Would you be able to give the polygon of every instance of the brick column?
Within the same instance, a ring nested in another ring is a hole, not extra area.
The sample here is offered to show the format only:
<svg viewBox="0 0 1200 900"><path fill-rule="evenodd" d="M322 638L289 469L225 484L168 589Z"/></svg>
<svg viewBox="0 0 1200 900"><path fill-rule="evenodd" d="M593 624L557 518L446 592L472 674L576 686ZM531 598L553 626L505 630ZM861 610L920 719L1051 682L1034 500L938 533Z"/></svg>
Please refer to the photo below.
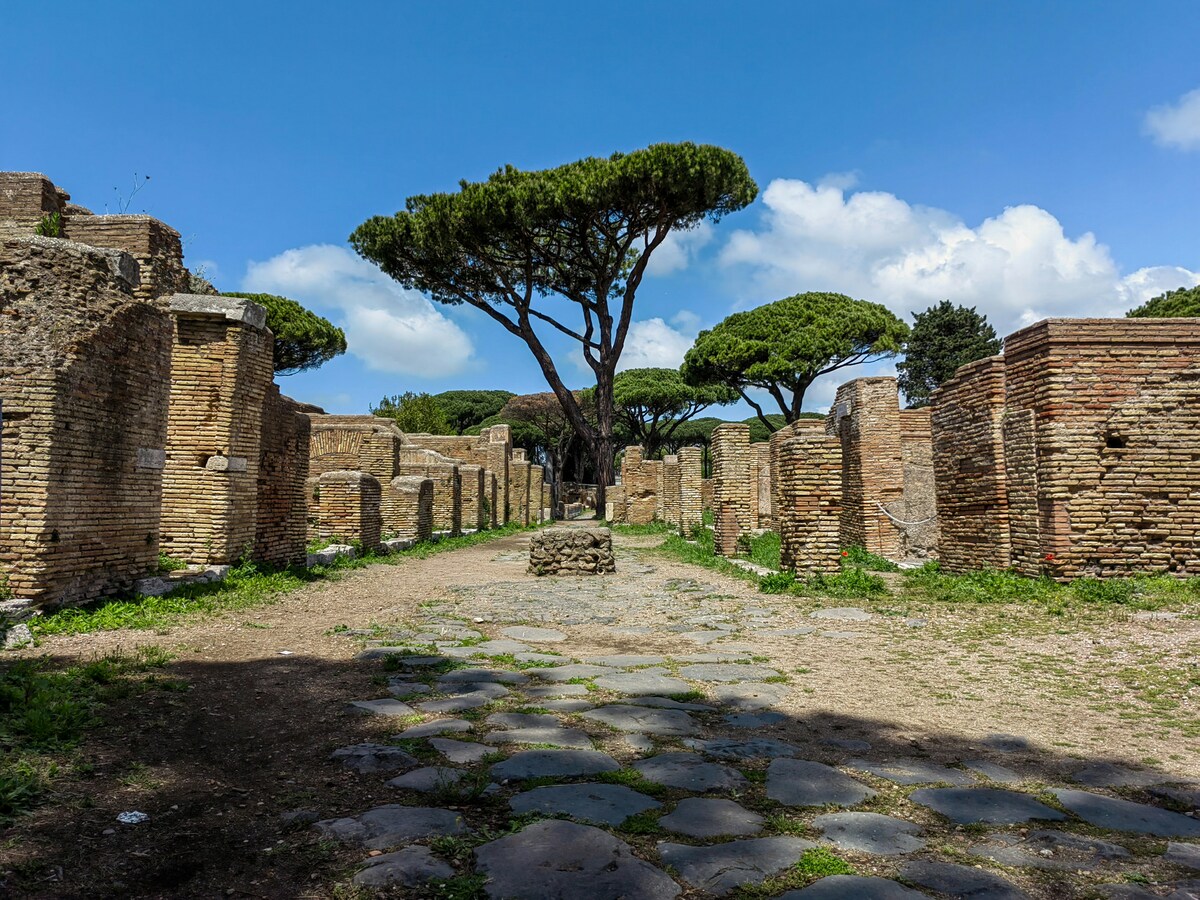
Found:
<svg viewBox="0 0 1200 900"><path fill-rule="evenodd" d="M681 469L678 455L667 455L662 462L662 520L673 527L678 528L681 523Z"/></svg>
<svg viewBox="0 0 1200 900"><path fill-rule="evenodd" d="M495 474L497 481L497 493L495 505L497 524L507 524L509 513L509 481L510 475L509 462L512 446L510 425L495 425L487 429L487 467Z"/></svg>
<svg viewBox="0 0 1200 900"><path fill-rule="evenodd" d="M544 479L545 475L545 467L538 465L531 465L529 470L530 492L530 524L541 523L545 518L543 512L544 508L543 497L545 485Z"/></svg>
<svg viewBox="0 0 1200 900"><path fill-rule="evenodd" d="M257 523L257 487L264 399L273 377L271 333L265 327L265 310L245 299L176 294L169 304L175 319L162 514L162 549L173 557L197 564L229 564L254 550Z"/></svg>
<svg viewBox="0 0 1200 900"><path fill-rule="evenodd" d="M526 451L522 448L514 448L511 452L509 468L508 520L524 526L529 524L529 499L530 495L529 466L526 456Z"/></svg>
<svg viewBox="0 0 1200 900"><path fill-rule="evenodd" d="M460 464L458 468L461 482L461 524L464 529L478 530L486 527L484 496L484 470L477 465Z"/></svg>
<svg viewBox="0 0 1200 900"><path fill-rule="evenodd" d="M748 533L751 527L751 456L748 425L737 423L724 423L713 430L712 441L713 474L714 544L718 555L731 556L736 554L738 536Z"/></svg>
<svg viewBox="0 0 1200 900"><path fill-rule="evenodd" d="M782 441L778 447L779 473L779 503L778 520L781 539L781 566L802 575L814 572L836 572L840 567L840 508L842 473L842 445L838 438L810 429L805 429Z"/></svg>
<svg viewBox="0 0 1200 900"><path fill-rule="evenodd" d="M316 535L319 540L359 541L365 553L380 548L382 526L381 519L381 488L378 480L372 475L353 471L336 471L322 474L318 479L316 506Z"/></svg>
<svg viewBox="0 0 1200 900"><path fill-rule="evenodd" d="M690 536L693 528L702 524L703 518L703 507L702 472L703 450L699 447L684 447L679 450L678 461L680 476L680 526L684 536Z"/></svg>
<svg viewBox="0 0 1200 900"><path fill-rule="evenodd" d="M430 478L417 476L399 476L392 479L383 492L381 506L382 528L389 536L405 540L428 541L432 538L433 526L433 506L434 484Z"/></svg>

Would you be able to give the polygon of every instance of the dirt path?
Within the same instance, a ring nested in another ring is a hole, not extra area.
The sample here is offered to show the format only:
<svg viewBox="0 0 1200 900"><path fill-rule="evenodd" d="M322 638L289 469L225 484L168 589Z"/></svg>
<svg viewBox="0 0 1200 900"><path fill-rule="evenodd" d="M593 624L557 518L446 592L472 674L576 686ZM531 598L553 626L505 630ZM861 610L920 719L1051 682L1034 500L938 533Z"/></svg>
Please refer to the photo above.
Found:
<svg viewBox="0 0 1200 900"><path fill-rule="evenodd" d="M116 713L88 742L95 769L70 774L53 802L12 829L0 853L21 895L50 897L333 896L365 857L355 842L318 837L305 818L349 816L386 803L420 804L422 796L329 760L332 750L362 742L386 742L417 718L354 715L346 703L395 695L418 710L424 694L405 695L396 685L421 681L451 699L450 683L436 680L452 665L489 665L541 684L553 663L633 654L647 661L610 660L614 682L585 669L559 696L523 689L461 711L469 742L489 738L486 715L535 707L553 715L626 768L653 752L694 752L684 741L768 739L788 748L781 757L730 750L749 785L722 795L772 823L754 835L821 837L812 821L821 811L772 800L769 766L790 756L831 766L877 795L856 809L910 821L922 830L922 849L893 857L835 847L860 873L894 877L911 861L980 863L984 839L1023 839L1013 828L957 830L908 795L924 779L997 787L963 763L976 762L1033 796L1080 778L1102 793L1177 807L1196 802L1194 793L1168 798L1150 782L1200 778L1195 736L1196 685L1187 678L1200 635L1197 619L1114 617L1055 623L984 607L913 609L896 602L844 608L761 594L749 583L638 551L658 539L619 538L618 575L595 579L537 579L525 573L527 534L453 552L350 573L338 582L312 585L269 607L173 628L166 633L111 633L49 640L38 652L77 658L139 643L156 643L178 654L170 672L190 684L188 692L146 694ZM1165 841L1124 840L1129 857L1095 863L1092 852L1052 845L1071 872L993 869L1035 896L1074 896L1134 871L1167 880L1182 873L1162 860ZM581 714L599 706L628 710L639 678L715 709L680 712L691 737L624 732ZM457 804L472 831L503 824L519 779L492 795ZM651 823L642 834L613 831L653 866L665 863L656 841L701 846ZM378 656L437 655L438 667L382 665L356 656L375 645ZM562 638L514 640L502 630L520 625L551 629ZM710 896L679 861L672 864L688 896ZM136 809L151 814L145 826L119 827L116 813ZM472 876L470 855L453 866L454 877ZM921 764L924 769L897 786L897 771ZM660 813L688 797L667 791ZM422 741L420 760L446 763ZM303 810L290 827L280 818ZM1149 764L1159 775L1132 772Z"/></svg>

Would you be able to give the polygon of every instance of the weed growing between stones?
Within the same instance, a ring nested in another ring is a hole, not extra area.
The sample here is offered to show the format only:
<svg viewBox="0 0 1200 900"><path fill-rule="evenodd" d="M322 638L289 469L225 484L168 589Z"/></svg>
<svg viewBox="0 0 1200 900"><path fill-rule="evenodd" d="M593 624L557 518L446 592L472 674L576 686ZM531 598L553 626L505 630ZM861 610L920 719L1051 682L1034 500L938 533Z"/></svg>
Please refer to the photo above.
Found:
<svg viewBox="0 0 1200 900"><path fill-rule="evenodd" d="M802 888L821 878L836 875L855 874L851 865L824 847L814 847L804 852L800 859L786 872L757 884L745 884L737 887L730 896L735 900L771 900L788 891Z"/></svg>
<svg viewBox="0 0 1200 900"><path fill-rule="evenodd" d="M851 546L842 551L842 564L854 566L870 571L883 572L892 572L899 571L900 567L895 563L882 557L869 552L860 546Z"/></svg>

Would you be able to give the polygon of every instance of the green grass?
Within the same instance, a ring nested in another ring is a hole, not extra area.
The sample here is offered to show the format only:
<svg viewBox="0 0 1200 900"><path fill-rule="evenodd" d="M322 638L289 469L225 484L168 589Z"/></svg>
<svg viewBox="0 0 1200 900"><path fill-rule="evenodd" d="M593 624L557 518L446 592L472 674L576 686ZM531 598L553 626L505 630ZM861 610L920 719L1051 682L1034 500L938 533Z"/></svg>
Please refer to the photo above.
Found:
<svg viewBox="0 0 1200 900"><path fill-rule="evenodd" d="M771 531L767 531L751 538L748 557L752 562L765 567L778 570L781 565L780 559L781 539L778 533Z"/></svg>
<svg viewBox="0 0 1200 900"><path fill-rule="evenodd" d="M843 565L855 566L869 571L884 572L892 572L899 571L900 567L895 563L883 557L873 554L858 546L852 546L842 550L842 557Z"/></svg>
<svg viewBox="0 0 1200 900"><path fill-rule="evenodd" d="M677 529L666 523L657 520L647 524L637 524L617 523L608 525L612 530L621 534L637 536L642 535L654 535L675 533Z"/></svg>
<svg viewBox="0 0 1200 900"><path fill-rule="evenodd" d="M178 681L136 677L149 670L163 667L171 656L159 647L143 647L131 654L113 653L71 667L55 667L49 658L18 660L0 669L0 824L6 824L34 807L51 788L54 778L62 771L68 755L76 750L88 729L98 722L98 711L108 703L126 701L138 691L156 688L175 689ZM75 761L75 769L88 767L86 761Z"/></svg>
<svg viewBox="0 0 1200 900"><path fill-rule="evenodd" d="M189 618L263 606L277 601L279 597L314 581L337 579L344 571L379 564L396 564L410 558L421 558L479 544L526 530L523 526L510 526L430 543L421 543L407 550L387 555L366 554L356 559L340 558L330 565L307 569L297 566L280 569L245 563L233 568L224 582L185 585L162 597L133 597L109 599L83 607L65 609L31 620L30 626L35 635L81 634L118 629L158 630Z"/></svg>
<svg viewBox="0 0 1200 900"><path fill-rule="evenodd" d="M798 579L793 572L772 573L759 579L759 588L763 593L776 594L791 593L799 596L824 597L843 599L874 599L890 594L883 579L860 568L845 568L833 576L817 572L806 579Z"/></svg>

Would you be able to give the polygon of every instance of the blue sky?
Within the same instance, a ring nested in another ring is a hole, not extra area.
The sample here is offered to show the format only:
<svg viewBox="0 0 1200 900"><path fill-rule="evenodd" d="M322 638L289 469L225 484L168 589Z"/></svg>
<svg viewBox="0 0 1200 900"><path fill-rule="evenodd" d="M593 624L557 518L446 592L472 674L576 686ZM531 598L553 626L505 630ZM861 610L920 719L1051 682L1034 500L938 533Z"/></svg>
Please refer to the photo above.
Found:
<svg viewBox="0 0 1200 900"><path fill-rule="evenodd" d="M1200 6L1193 2L942 2L270 3L102 3L60 0L5 9L0 64L0 168L43 172L96 212L114 211L138 174L152 176L129 210L157 216L183 233L188 265L202 265L218 287L288 293L347 328L352 352L316 372L282 379L285 392L337 412L360 411L386 393L468 387L544 390L543 379L524 346L472 310L445 309L397 288L347 251L346 237L363 218L400 209L409 194L454 189L459 179L481 179L506 162L531 169L676 139L719 144L743 155L762 191L753 207L672 243L641 290L627 364L675 364L697 331L738 310L803 290L839 290L908 313L944 298L980 307L1003 334L1044 315L1112 315L1166 288L1200 282L1200 92L1195 36L1200 33ZM580 387L589 380L564 343L561 370ZM814 385L806 405L820 410L836 385Z"/></svg>

